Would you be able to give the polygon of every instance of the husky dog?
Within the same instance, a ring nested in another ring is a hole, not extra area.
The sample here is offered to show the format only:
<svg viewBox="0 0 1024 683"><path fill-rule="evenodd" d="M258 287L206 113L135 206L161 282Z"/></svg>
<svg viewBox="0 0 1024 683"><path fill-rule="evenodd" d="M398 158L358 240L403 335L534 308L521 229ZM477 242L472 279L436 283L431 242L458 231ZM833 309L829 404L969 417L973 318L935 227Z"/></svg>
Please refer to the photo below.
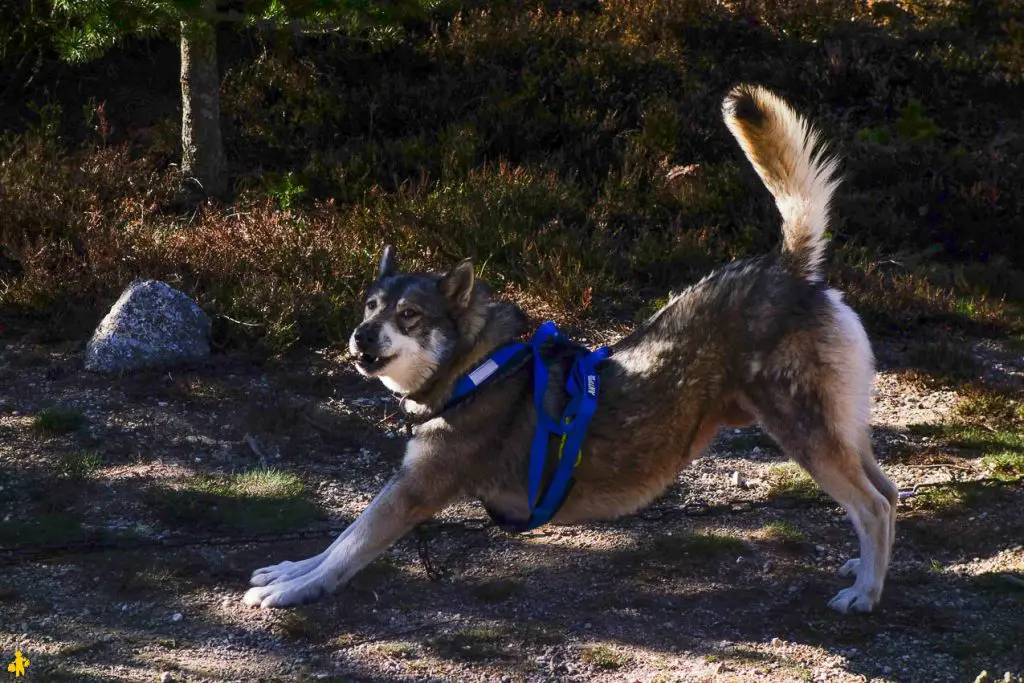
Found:
<svg viewBox="0 0 1024 683"><path fill-rule="evenodd" d="M725 122L775 200L783 220L781 249L776 253L729 264L689 287L618 344L601 367L601 394L574 476L574 486L552 523L569 524L630 514L649 503L675 481L678 472L705 449L720 427L757 423L847 511L860 539L860 556L844 563L838 574L856 579L828 603L841 613L871 611L880 599L894 541L897 491L873 458L868 425L874 362L870 343L856 313L823 281L822 268L830 201L837 185L835 160L822 153L816 132L781 99L761 87L737 86L724 101ZM398 273L394 248L388 247L379 264L379 276L366 295L364 318L350 337L350 348L357 370L404 396L404 405L420 419L400 469L356 521L318 556L296 562L285 562L255 571L243 602L251 606L282 607L313 601L335 590L414 527L459 498L478 498L493 517L522 522L530 517L527 483L531 441L537 421L529 363L483 385L456 406L444 408L457 380L499 348L526 332L526 318L514 304L494 300L467 259L443 275ZM545 400L549 414L559 415L567 397L564 389L572 355L552 364Z"/></svg>

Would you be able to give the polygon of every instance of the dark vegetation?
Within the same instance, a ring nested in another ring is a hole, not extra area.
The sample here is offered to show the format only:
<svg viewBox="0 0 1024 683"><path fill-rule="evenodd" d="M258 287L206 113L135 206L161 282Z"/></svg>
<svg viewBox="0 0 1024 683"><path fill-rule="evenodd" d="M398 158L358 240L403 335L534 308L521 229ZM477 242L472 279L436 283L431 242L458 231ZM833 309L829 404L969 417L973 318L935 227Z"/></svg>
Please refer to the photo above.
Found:
<svg viewBox="0 0 1024 683"><path fill-rule="evenodd" d="M495 3L437 10L432 21L404 25L406 40L386 45L331 34L315 36L221 29L222 119L234 200L191 205L176 190L179 121L176 46L159 40L130 43L92 64L71 67L58 61L49 42L53 28L30 2L14 2L0 12L0 275L3 324L50 338L81 338L127 282L139 275L162 278L192 294L217 318L217 343L275 350L344 340L382 244L395 241L407 267L441 267L464 255L474 256L484 277L508 296L546 301L566 317L631 319L636 308L729 259L766 252L778 242L775 208L720 122L719 103L730 84L751 80L777 89L817 122L842 158L847 181L837 199L831 274L878 334L935 323L944 334L1022 334L1017 307L1024 298L1024 119L1024 8L1010 0L978 2L712 2L705 0L609 0L605 2ZM942 364L957 363L938 346L931 350Z"/></svg>

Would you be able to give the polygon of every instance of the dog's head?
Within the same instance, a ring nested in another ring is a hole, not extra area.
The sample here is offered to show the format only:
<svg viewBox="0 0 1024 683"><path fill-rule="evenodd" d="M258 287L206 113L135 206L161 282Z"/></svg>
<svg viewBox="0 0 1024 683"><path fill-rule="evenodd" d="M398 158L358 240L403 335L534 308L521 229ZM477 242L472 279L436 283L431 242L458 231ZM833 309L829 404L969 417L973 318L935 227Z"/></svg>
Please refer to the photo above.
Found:
<svg viewBox="0 0 1024 683"><path fill-rule="evenodd" d="M398 274L395 247L387 246L380 261L378 277L365 296L363 319L350 336L349 347L358 371L365 376L379 378L390 390L404 394L411 394L428 385L437 372L448 366L457 350L460 337L460 323L487 295L483 287L475 281L473 265L468 258L443 275L425 274Z"/></svg>

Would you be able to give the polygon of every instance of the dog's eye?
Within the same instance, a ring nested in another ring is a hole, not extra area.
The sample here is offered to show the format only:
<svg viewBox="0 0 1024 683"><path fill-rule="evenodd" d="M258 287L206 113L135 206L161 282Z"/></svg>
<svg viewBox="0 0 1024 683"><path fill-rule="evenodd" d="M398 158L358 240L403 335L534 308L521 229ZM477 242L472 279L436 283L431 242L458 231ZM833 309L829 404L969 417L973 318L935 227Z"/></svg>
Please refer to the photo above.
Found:
<svg viewBox="0 0 1024 683"><path fill-rule="evenodd" d="M399 313L400 318L404 321L408 322L413 320L419 316L419 312L414 309L406 308Z"/></svg>
<svg viewBox="0 0 1024 683"><path fill-rule="evenodd" d="M373 312L377 307L377 303L374 299L366 302L365 307L367 312Z"/></svg>

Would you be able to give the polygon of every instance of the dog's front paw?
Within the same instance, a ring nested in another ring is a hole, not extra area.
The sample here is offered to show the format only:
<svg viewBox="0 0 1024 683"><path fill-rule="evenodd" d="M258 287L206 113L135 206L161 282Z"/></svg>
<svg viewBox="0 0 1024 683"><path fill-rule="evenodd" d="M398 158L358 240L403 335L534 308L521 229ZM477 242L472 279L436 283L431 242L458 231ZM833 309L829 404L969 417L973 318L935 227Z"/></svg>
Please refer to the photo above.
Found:
<svg viewBox="0 0 1024 683"><path fill-rule="evenodd" d="M851 576L856 577L859 573L861 565L861 561L860 558L852 558L845 563L838 571L838 575L841 577L847 577Z"/></svg>
<svg viewBox="0 0 1024 683"><path fill-rule="evenodd" d="M290 607L315 602L333 591L334 587L329 585L320 574L308 574L298 578L269 585L253 587L246 592L243 598L243 602L250 607L275 608Z"/></svg>
<svg viewBox="0 0 1024 683"><path fill-rule="evenodd" d="M878 600L877 596L871 597L868 591L856 585L842 590L828 602L829 607L843 614L847 614L852 612L861 613L868 613L872 611L874 606Z"/></svg>
<svg viewBox="0 0 1024 683"><path fill-rule="evenodd" d="M320 563L320 558L316 557L297 562L285 561L281 563L255 570L250 579L250 583L254 586L264 586L287 581L306 575L318 567Z"/></svg>

